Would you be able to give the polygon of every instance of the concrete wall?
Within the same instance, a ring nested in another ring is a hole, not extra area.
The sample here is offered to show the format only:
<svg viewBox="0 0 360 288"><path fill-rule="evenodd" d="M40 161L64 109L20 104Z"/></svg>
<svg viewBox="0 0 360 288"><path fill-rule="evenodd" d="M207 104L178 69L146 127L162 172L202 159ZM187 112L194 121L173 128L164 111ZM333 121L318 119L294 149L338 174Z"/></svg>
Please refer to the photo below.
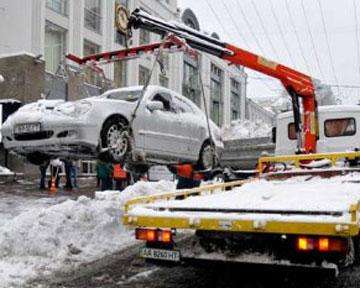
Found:
<svg viewBox="0 0 360 288"><path fill-rule="evenodd" d="M0 58L0 72L3 76L5 81L0 84L0 99L7 99L11 98L16 99L24 103L29 103L37 100L41 98L41 94L44 90L45 68L45 64L43 60L37 60L29 55L16 55L4 58Z"/></svg>

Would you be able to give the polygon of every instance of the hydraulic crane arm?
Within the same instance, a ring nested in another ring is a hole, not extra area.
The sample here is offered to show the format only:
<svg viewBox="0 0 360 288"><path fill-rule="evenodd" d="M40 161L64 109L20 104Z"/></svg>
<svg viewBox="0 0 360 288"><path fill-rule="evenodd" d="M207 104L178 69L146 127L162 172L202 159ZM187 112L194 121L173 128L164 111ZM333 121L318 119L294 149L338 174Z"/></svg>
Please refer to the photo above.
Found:
<svg viewBox="0 0 360 288"><path fill-rule="evenodd" d="M140 9L136 9L131 15L128 24L128 30L140 28L165 36L169 34L175 35L186 41L189 46L193 48L213 55L228 61L233 64L243 66L265 74L280 80L283 85L291 97L293 108L295 126L298 141L297 143L298 153L316 153L317 131L317 106L315 96L315 86L311 77L292 69L264 58L260 56L214 38L174 21L165 21L159 18L153 16ZM303 115L303 124L301 120L300 105L300 98L302 99Z"/></svg>

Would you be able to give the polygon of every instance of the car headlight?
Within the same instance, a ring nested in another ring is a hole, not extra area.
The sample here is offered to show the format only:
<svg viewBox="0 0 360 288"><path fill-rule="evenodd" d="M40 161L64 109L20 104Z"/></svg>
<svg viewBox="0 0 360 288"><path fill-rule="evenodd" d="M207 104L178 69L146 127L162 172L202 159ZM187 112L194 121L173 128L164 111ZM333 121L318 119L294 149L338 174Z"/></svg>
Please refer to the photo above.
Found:
<svg viewBox="0 0 360 288"><path fill-rule="evenodd" d="M77 102L68 102L61 105L57 106L55 110L60 113L64 115L76 118L80 117L87 113L91 110L92 106L91 102L85 101L81 101Z"/></svg>

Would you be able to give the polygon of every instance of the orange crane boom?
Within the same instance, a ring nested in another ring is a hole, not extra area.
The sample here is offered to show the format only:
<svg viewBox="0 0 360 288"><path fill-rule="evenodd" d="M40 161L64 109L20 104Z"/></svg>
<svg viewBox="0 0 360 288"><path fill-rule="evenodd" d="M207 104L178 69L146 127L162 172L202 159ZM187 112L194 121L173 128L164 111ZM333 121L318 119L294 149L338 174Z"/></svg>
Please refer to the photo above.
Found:
<svg viewBox="0 0 360 288"><path fill-rule="evenodd" d="M317 106L315 94L315 84L311 77L300 72L260 56L227 43L223 42L184 25L173 21L165 21L159 18L155 17L140 9L136 9L131 14L128 20L128 30L140 28L154 32L163 36L170 34L176 35L185 41L190 47L216 56L229 62L236 65L241 65L280 80L284 87L291 97L293 108L295 127L297 134L297 153L315 153L317 141ZM301 119L300 106L301 105L299 99L302 99L303 119Z"/></svg>

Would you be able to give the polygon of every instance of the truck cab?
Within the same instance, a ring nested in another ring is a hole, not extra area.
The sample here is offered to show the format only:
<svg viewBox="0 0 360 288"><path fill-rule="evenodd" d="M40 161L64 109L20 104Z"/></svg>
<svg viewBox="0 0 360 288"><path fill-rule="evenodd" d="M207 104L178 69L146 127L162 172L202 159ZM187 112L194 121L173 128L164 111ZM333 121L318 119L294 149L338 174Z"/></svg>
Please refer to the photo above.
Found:
<svg viewBox="0 0 360 288"><path fill-rule="evenodd" d="M319 133L317 145L317 153L353 151L357 148L360 148L360 133L357 129L360 124L360 106L354 105L330 105L328 106L322 106L318 108L319 128ZM293 112L285 112L277 116L276 142L275 155L292 155L296 149L297 136L295 130L293 116Z"/></svg>

